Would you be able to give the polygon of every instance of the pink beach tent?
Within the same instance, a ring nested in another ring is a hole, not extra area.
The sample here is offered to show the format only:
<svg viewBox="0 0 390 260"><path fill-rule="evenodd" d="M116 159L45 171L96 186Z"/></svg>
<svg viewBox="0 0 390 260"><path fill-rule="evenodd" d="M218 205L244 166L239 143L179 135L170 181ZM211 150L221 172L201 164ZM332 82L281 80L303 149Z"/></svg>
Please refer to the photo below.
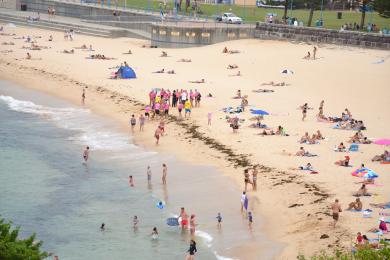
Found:
<svg viewBox="0 0 390 260"><path fill-rule="evenodd" d="M374 144L388 146L390 145L390 139L386 139L387 138L383 139L379 139L373 142Z"/></svg>

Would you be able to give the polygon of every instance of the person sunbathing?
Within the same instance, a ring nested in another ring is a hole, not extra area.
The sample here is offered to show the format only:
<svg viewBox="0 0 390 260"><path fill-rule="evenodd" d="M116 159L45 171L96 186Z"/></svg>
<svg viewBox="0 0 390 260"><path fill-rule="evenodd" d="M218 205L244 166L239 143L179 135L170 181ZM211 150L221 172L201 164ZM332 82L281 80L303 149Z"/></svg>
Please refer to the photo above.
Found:
<svg viewBox="0 0 390 260"><path fill-rule="evenodd" d="M163 69L153 72L151 73L165 73L165 69L163 67Z"/></svg>
<svg viewBox="0 0 390 260"><path fill-rule="evenodd" d="M307 52L307 55L302 58L305 59L310 59L311 57L311 53L309 52Z"/></svg>
<svg viewBox="0 0 390 260"><path fill-rule="evenodd" d="M303 147L300 147L299 152L298 150L295 154L295 156L305 156L306 152Z"/></svg>
<svg viewBox="0 0 390 260"><path fill-rule="evenodd" d="M350 158L349 156L345 156L345 159L344 160L340 160L335 162L335 165L346 167L349 167Z"/></svg>
<svg viewBox="0 0 390 260"><path fill-rule="evenodd" d="M385 209L390 208L390 200L389 202L381 203L371 203L369 204L371 207Z"/></svg>
<svg viewBox="0 0 390 260"><path fill-rule="evenodd" d="M360 143L361 141L360 137L358 132L356 132L351 138L350 136L350 140L347 142L352 143Z"/></svg>
<svg viewBox="0 0 390 260"><path fill-rule="evenodd" d="M240 51L238 50L232 50L228 51L229 54L233 54L240 53Z"/></svg>
<svg viewBox="0 0 390 260"><path fill-rule="evenodd" d="M387 232L388 234L388 230L387 225L383 216L382 218L381 216L380 221L378 228L372 228L367 231L370 232L375 232L373 233L381 232L386 234Z"/></svg>
<svg viewBox="0 0 390 260"><path fill-rule="evenodd" d="M257 90L252 90L252 92L257 93L270 93L274 92L274 90L266 89L255 89Z"/></svg>
<svg viewBox="0 0 390 260"><path fill-rule="evenodd" d="M317 130L317 132L315 136L316 141L317 140L321 140L325 139L320 131L321 130Z"/></svg>
<svg viewBox="0 0 390 260"><path fill-rule="evenodd" d="M238 89L236 94L237 95L232 98L234 99L241 99L242 98L241 91L242 90Z"/></svg>
<svg viewBox="0 0 390 260"><path fill-rule="evenodd" d="M383 154L377 155L373 157L371 161L389 162L390 162L390 152L386 150L385 150Z"/></svg>
<svg viewBox="0 0 390 260"><path fill-rule="evenodd" d="M166 74L176 74L174 70L170 70L166 72L168 73Z"/></svg>
<svg viewBox="0 0 390 260"><path fill-rule="evenodd" d="M342 141L335 149L335 151L342 152L346 152L346 148L343 143Z"/></svg>
<svg viewBox="0 0 390 260"><path fill-rule="evenodd" d="M305 132L305 135L301 137L300 142L301 143L305 143L309 141L310 140L310 136L309 136L308 132Z"/></svg>
<svg viewBox="0 0 390 260"><path fill-rule="evenodd" d="M306 143L309 144L314 144L319 143L317 139L317 138L316 134L313 134Z"/></svg>
<svg viewBox="0 0 390 260"><path fill-rule="evenodd" d="M312 163L308 163L304 166L300 166L296 168L289 168L292 170L301 170L310 171L314 171L314 169L312 165L310 164Z"/></svg>
<svg viewBox="0 0 390 260"><path fill-rule="evenodd" d="M177 61L179 62L191 62L191 59L187 59L183 58L179 60Z"/></svg>
<svg viewBox="0 0 390 260"><path fill-rule="evenodd" d="M268 130L262 130L264 131L258 134L260 135L264 135L262 136L271 135L275 135L275 133L272 129L270 130L266 131Z"/></svg>
<svg viewBox="0 0 390 260"><path fill-rule="evenodd" d="M279 125L275 133L275 135L285 136L289 136L285 131L283 127Z"/></svg>
<svg viewBox="0 0 390 260"><path fill-rule="evenodd" d="M357 192L352 195L359 197L362 196L371 196L370 192L369 194L367 188L366 189L366 184L362 184L362 185Z"/></svg>
<svg viewBox="0 0 390 260"><path fill-rule="evenodd" d="M74 47L77 49L88 49L86 45L87 44L84 44L80 47Z"/></svg>
<svg viewBox="0 0 390 260"><path fill-rule="evenodd" d="M168 56L167 52L163 51L162 50L162 55L161 53L160 57L168 57Z"/></svg>
<svg viewBox="0 0 390 260"><path fill-rule="evenodd" d="M15 45L15 43L13 42L2 42L2 45Z"/></svg>
<svg viewBox="0 0 390 260"><path fill-rule="evenodd" d="M357 211L361 211L363 207L363 205L360 199L361 198L356 198L355 202L353 202L349 203L349 205L347 209L348 210L352 210L352 209Z"/></svg>
<svg viewBox="0 0 390 260"><path fill-rule="evenodd" d="M235 64L231 64L233 65L229 64L227 68L228 69L235 69L239 67Z"/></svg>
<svg viewBox="0 0 390 260"><path fill-rule="evenodd" d="M73 49L69 51L65 49L64 48L63 53L68 54L74 54L74 49Z"/></svg>
<svg viewBox="0 0 390 260"><path fill-rule="evenodd" d="M122 54L133 54L131 50L129 48L128 52Z"/></svg>
<svg viewBox="0 0 390 260"><path fill-rule="evenodd" d="M240 71L239 71L235 74L229 76L241 76L242 75Z"/></svg>
<svg viewBox="0 0 390 260"><path fill-rule="evenodd" d="M202 80L188 81L190 83L199 83L197 84L205 83L205 79L200 79Z"/></svg>

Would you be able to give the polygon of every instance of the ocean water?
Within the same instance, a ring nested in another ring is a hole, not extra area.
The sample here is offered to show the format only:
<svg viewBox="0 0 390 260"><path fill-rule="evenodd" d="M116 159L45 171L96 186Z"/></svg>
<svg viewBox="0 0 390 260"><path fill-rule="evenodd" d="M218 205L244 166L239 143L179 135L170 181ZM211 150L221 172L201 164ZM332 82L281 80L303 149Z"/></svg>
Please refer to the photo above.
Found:
<svg viewBox="0 0 390 260"><path fill-rule="evenodd" d="M231 180L210 167L189 165L178 161L173 157L163 156L133 144L130 134L121 132L115 122L94 114L88 110L41 93L23 88L0 80L0 215L21 226L21 236L37 232L37 238L44 241L44 249L57 255L61 259L184 259L190 238L189 233L178 228L166 226L166 219L175 215L183 205L189 214L195 214L198 224L195 238L198 246L197 259L228 259L229 251L246 243L257 241L264 246L271 243L259 231L248 232L246 219L239 212L240 192ZM161 185L161 163L168 163L168 186ZM82 158L83 149L87 144L91 147L90 160L84 165ZM216 229L216 216L219 211L223 216L223 230ZM148 185L146 178L146 165L152 166L152 184ZM158 240L152 240L150 236L153 227L157 227L160 233ZM132 229L132 219L135 214L140 221L138 230ZM134 175L135 187L128 187L128 175ZM161 200L166 203L165 209L157 209L156 204ZM107 229L102 233L99 228L104 221ZM274 253L264 252L267 258ZM258 219L255 228L261 225Z"/></svg>

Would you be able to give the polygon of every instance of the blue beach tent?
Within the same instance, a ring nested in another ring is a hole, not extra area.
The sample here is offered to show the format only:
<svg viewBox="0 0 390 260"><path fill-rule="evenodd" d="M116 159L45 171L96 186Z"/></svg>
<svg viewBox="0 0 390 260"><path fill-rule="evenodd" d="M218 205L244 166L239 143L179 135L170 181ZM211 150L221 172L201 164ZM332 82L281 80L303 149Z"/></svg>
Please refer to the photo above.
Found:
<svg viewBox="0 0 390 260"><path fill-rule="evenodd" d="M136 75L134 71L131 67L125 66L123 66L119 69L120 73L120 77L124 79L135 78L136 78Z"/></svg>

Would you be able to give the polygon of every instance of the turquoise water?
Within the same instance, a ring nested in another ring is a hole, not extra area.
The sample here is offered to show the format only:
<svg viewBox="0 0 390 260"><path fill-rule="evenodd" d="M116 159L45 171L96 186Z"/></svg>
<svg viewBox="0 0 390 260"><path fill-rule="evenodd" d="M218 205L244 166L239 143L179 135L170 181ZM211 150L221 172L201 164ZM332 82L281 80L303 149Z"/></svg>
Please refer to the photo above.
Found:
<svg viewBox="0 0 390 260"><path fill-rule="evenodd" d="M36 231L38 239L44 240L44 249L57 255L62 259L183 259L188 248L190 236L187 232L165 224L166 218L177 214L181 206L185 206L188 214L196 214L198 226L195 239L198 243L197 259L229 259L220 255L227 255L230 250L248 242L258 241L264 245L267 241L260 233L248 232L246 221L239 212L239 203L240 193L230 179L222 176L212 168L183 164L172 157L162 156L152 151L148 151L132 144L131 137L125 133L120 132L115 123L111 121L93 114L89 110L77 107L49 96L0 81L0 214L7 219L12 219L16 225L21 225L22 237ZM168 187L161 185L161 165L164 161L168 166ZM82 164L82 151L87 144L91 147L90 160L87 164ZM223 232L217 230L215 216L219 211L224 215ZM146 179L146 165L152 166L152 185L148 185ZM132 227L132 218L135 214L140 218L139 228L135 231ZM158 240L151 240L150 233L155 225L160 233ZM128 182L128 175L134 175L135 187L130 189ZM156 207L156 203L161 200L166 201L166 207L161 210ZM102 232L98 229L103 221L106 225L106 231Z"/></svg>

